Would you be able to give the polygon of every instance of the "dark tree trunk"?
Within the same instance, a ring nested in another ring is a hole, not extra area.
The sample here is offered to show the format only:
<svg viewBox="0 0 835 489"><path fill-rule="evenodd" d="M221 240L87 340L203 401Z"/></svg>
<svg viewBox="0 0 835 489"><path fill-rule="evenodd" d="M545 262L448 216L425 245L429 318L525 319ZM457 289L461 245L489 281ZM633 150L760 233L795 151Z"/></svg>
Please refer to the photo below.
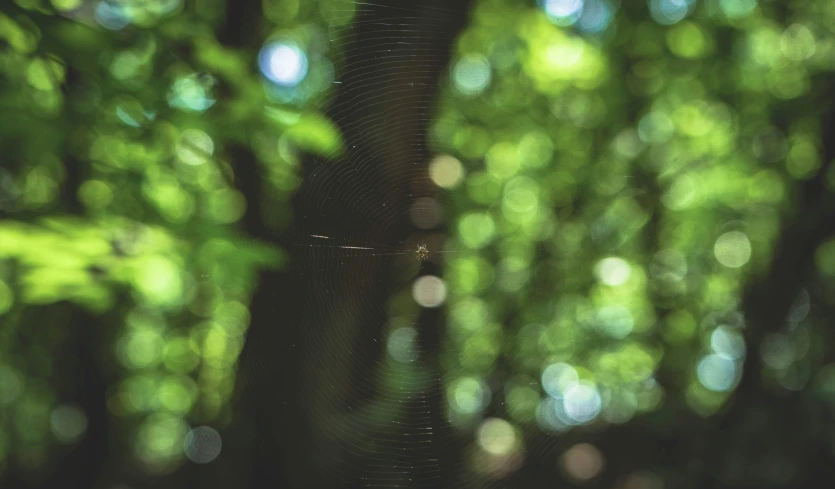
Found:
<svg viewBox="0 0 835 489"><path fill-rule="evenodd" d="M240 382L246 388L240 406L239 423L254 426L253 487L265 484L286 487L353 487L389 483L393 473L415 487L442 487L455 469L457 452L444 425L436 346L444 319L438 314L423 314L418 325L426 353L419 361L422 378L429 379L402 409L406 413L422 412L420 417L402 416L395 430L368 416L369 409L387 401L376 386L379 361L384 353L387 305L393 289L391 263L384 259L327 259L319 256L311 267L311 248L289 246L290 267L278 273L264 273L251 307L252 321L243 355ZM293 201L293 235L323 234L357 242L399 244L415 231L408 219L408 209L416 198L434 194L428 178L427 132L443 69L447 66L451 41L466 21L467 2L426 1L406 4L392 0L359 5L353 28L343 42L346 63L337 69L338 88L327 112L343 133L346 151L336 162L308 156L303 161L303 183ZM402 454L378 447L401 444L408 447L418 434L426 444ZM247 216L247 228L263 227L257 216ZM249 179L254 186L258 176Z"/></svg>

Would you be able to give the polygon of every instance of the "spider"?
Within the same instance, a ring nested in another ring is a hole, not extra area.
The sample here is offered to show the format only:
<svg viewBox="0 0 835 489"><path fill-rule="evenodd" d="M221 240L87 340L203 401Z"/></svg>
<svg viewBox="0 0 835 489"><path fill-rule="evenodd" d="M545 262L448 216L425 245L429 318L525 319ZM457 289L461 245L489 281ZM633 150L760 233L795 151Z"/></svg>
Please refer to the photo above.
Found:
<svg viewBox="0 0 835 489"><path fill-rule="evenodd" d="M415 249L416 256L419 260L423 260L428 256L429 252L426 245L424 244L418 244L416 250Z"/></svg>

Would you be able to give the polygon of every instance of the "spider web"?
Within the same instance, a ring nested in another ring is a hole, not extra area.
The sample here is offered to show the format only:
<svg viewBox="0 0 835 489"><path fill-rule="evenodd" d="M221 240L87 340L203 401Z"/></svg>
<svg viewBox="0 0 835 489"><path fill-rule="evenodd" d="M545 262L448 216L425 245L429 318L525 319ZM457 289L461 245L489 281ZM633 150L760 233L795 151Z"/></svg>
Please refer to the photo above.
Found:
<svg viewBox="0 0 835 489"><path fill-rule="evenodd" d="M445 423L443 386L438 363L438 309L421 310L411 298L410 284L421 275L440 275L444 257L461 252L439 215L434 225L416 225L414 216L438 211L449 212L456 204L429 178L428 165L431 155L426 142L428 128L444 78L452 41L451 22L462 24L467 12L436 1L417 6L402 2L345 4L344 10L336 9L333 14L356 12L350 29L329 32L329 42L340 48L344 59L336 71L333 97L316 110L327 114L342 132L346 143L344 153L305 158L301 185L294 200L294 215L298 217L284 237L290 267L304 298L299 326L305 339L292 346L302 363L299 397L281 402L308 415L318 426L305 432L310 435L315 465L325 479L349 487L437 487L448 484L453 462L444 458L459 443ZM399 344L401 361L393 361L388 351L389 333L402 323L417 336ZM272 376L255 366L242 380L260 382ZM413 301L404 307L412 314L398 312L397 300ZM416 251L423 244L429 253L421 260Z"/></svg>

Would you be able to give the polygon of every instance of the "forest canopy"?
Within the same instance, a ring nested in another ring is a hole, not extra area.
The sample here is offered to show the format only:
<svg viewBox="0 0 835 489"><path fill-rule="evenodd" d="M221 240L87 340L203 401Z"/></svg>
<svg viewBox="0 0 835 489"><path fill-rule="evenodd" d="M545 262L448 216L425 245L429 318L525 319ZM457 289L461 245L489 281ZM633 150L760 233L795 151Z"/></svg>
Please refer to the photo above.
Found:
<svg viewBox="0 0 835 489"><path fill-rule="evenodd" d="M13 0L0 7L0 485L51 487L240 487L270 482L288 487L463 487L581 485L630 488L795 486L832 475L835 359L830 324L835 309L835 3L829 0L494 0L397 2L393 0Z"/></svg>

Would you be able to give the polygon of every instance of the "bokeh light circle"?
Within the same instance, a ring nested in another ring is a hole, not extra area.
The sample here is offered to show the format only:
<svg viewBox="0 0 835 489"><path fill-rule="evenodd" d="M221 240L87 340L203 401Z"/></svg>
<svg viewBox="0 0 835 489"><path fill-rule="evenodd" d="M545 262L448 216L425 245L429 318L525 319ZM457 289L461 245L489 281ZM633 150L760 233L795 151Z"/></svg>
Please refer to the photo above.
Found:
<svg viewBox="0 0 835 489"><path fill-rule="evenodd" d="M714 254L717 260L723 265L730 268L739 268L746 264L750 259L752 250L750 242L746 234L740 231L730 231L720 236L716 241L714 247Z"/></svg>
<svg viewBox="0 0 835 489"><path fill-rule="evenodd" d="M430 275L420 276L413 284L412 294L415 301L423 307L432 308L440 306L446 300L446 286L443 280L438 277Z"/></svg>
<svg viewBox="0 0 835 489"><path fill-rule="evenodd" d="M87 428L87 418L84 412L76 406L68 405L60 405L53 409L50 418L50 428L54 435L61 441L66 443L75 441L83 435Z"/></svg>
<svg viewBox="0 0 835 489"><path fill-rule="evenodd" d="M607 285L614 286L621 285L627 281L631 274L631 267L626 261L618 257L609 257L598 262L595 271L600 281Z"/></svg>
<svg viewBox="0 0 835 489"><path fill-rule="evenodd" d="M452 74L453 82L456 88L464 95L475 95L484 91L490 83L491 79L491 69L489 61L483 56L470 55L459 60L454 66Z"/></svg>
<svg viewBox="0 0 835 489"><path fill-rule="evenodd" d="M442 188L449 189L454 188L460 184L464 177L464 170L460 161L453 156L449 155L439 155L430 162L429 169L430 177L435 184Z"/></svg>
<svg viewBox="0 0 835 489"><path fill-rule="evenodd" d="M218 457L221 452L222 446L222 440L220 434L214 429L208 426L200 426L189 431L184 440L184 454L192 461L199 464L204 464L212 462Z"/></svg>
<svg viewBox="0 0 835 489"><path fill-rule="evenodd" d="M604 459L602 453L595 446L588 443L580 443L573 446L563 453L560 460L561 468L567 477L576 482L584 482L592 479L599 475L603 468L604 464Z"/></svg>
<svg viewBox="0 0 835 489"><path fill-rule="evenodd" d="M574 24L580 18L583 13L584 5L584 0L543 0L541 3L543 9L550 19L557 25L566 26Z"/></svg>
<svg viewBox="0 0 835 489"><path fill-rule="evenodd" d="M736 382L737 373L737 367L735 362L726 356L721 354L711 354L702 358L697 367L697 372L698 378L702 385L711 391L720 392L726 392L733 388Z"/></svg>
<svg viewBox="0 0 835 489"><path fill-rule="evenodd" d="M602 402L601 397L596 387L592 384L587 382L582 381L572 385L566 389L563 400L563 405L566 415L573 421L578 424L582 424L593 420L599 413L602 406Z"/></svg>
<svg viewBox="0 0 835 489"><path fill-rule="evenodd" d="M543 370L541 377L541 381L543 388L547 394L555 398L562 398L565 390L572 385L578 382L579 379L577 371L572 366L562 362L558 362L550 365Z"/></svg>
<svg viewBox="0 0 835 489"><path fill-rule="evenodd" d="M290 42L281 41L269 43L263 47L259 55L259 67L264 76L279 86L288 87L293 87L297 85L304 79L308 72L308 59L306 54L299 46Z"/></svg>
<svg viewBox="0 0 835 489"><path fill-rule="evenodd" d="M508 422L499 418L489 418L482 423L478 430L477 439L479 446L485 451L493 455L503 455L512 451L516 444L516 434L512 425Z"/></svg>

